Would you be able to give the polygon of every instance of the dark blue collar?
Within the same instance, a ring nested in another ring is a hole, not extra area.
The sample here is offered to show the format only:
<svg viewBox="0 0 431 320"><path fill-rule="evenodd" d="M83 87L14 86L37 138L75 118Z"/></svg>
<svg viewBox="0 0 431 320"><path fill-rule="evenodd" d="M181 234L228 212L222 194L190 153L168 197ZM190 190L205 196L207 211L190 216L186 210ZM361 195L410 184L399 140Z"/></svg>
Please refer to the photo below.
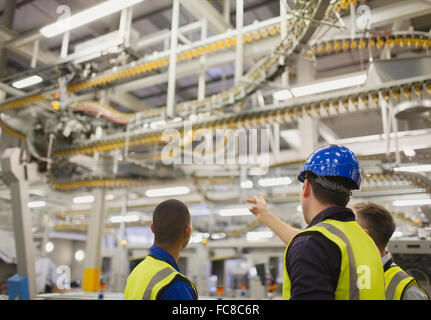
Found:
<svg viewBox="0 0 431 320"><path fill-rule="evenodd" d="M175 260L172 255L163 249L155 245L152 245L150 249L150 251L149 255L150 255L155 258L166 262L172 266L176 271L180 272L179 268Z"/></svg>
<svg viewBox="0 0 431 320"><path fill-rule="evenodd" d="M315 216L307 227L308 228L309 228L321 222L326 219L332 219L342 221L355 221L355 217L353 211L349 208L338 206L334 206L326 209L321 212Z"/></svg>

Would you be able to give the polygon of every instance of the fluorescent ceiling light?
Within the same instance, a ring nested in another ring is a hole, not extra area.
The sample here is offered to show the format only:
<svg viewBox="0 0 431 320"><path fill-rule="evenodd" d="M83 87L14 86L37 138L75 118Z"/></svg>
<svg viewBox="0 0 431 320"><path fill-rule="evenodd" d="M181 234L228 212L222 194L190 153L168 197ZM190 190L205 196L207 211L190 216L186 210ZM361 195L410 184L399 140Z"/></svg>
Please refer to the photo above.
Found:
<svg viewBox="0 0 431 320"><path fill-rule="evenodd" d="M224 233L214 233L211 235L211 239L216 240L222 239L226 237L226 234Z"/></svg>
<svg viewBox="0 0 431 320"><path fill-rule="evenodd" d="M33 202L28 202L28 208L38 208L46 206L46 202L44 201L31 201Z"/></svg>
<svg viewBox="0 0 431 320"><path fill-rule="evenodd" d="M250 180L245 180L247 181L242 181L240 185L242 189L249 189L253 188L253 182Z"/></svg>
<svg viewBox="0 0 431 320"><path fill-rule="evenodd" d="M427 172L431 172L431 165L417 165L413 166L406 166L394 168L394 171L398 172L402 171L403 172L412 172L416 173Z"/></svg>
<svg viewBox="0 0 431 320"><path fill-rule="evenodd" d="M409 147L405 147L403 151L406 156L410 157L414 157L416 154L415 150L414 149Z"/></svg>
<svg viewBox="0 0 431 320"><path fill-rule="evenodd" d="M227 209L222 209L217 213L221 216L237 216L250 215L252 214L249 209L250 208L229 208Z"/></svg>
<svg viewBox="0 0 431 320"><path fill-rule="evenodd" d="M161 197L165 196L182 195L190 193L190 188L189 188L185 186L181 186L179 187L162 188L158 189L151 189L147 190L145 194L146 194L147 197Z"/></svg>
<svg viewBox="0 0 431 320"><path fill-rule="evenodd" d="M259 185L265 187L277 186L284 185L288 185L292 183L292 182L291 178L287 177L277 177L273 178L263 178L258 180Z"/></svg>
<svg viewBox="0 0 431 320"><path fill-rule="evenodd" d="M268 170L267 168L254 167L250 169L249 174L250 176L254 176L265 175L267 174Z"/></svg>
<svg viewBox="0 0 431 320"><path fill-rule="evenodd" d="M130 222L136 222L140 220L140 217L137 215L128 215L124 216L112 216L110 219L111 222L113 223Z"/></svg>
<svg viewBox="0 0 431 320"><path fill-rule="evenodd" d="M81 196L73 198L73 203L77 204L81 204L90 203L94 201L94 196L90 195L88 196Z"/></svg>
<svg viewBox="0 0 431 320"><path fill-rule="evenodd" d="M34 75L20 80L18 80L12 83L12 86L18 89L29 87L42 82L43 80L43 78L37 75Z"/></svg>
<svg viewBox="0 0 431 320"><path fill-rule="evenodd" d="M345 77L339 77L331 79L324 81L318 81L308 84L295 87L291 89L295 97L299 97L309 95L330 91L342 89L350 87L362 85L366 82L367 78L367 73L361 73L359 74L352 75Z"/></svg>
<svg viewBox="0 0 431 320"><path fill-rule="evenodd" d="M84 25L90 23L119 11L123 9L136 4L144 0L108 0L110 1L105 1L100 4L85 10L84 10L61 21L61 20L44 27L40 29L40 33L46 37L49 38L53 37Z"/></svg>
<svg viewBox="0 0 431 320"><path fill-rule="evenodd" d="M281 101L291 99L293 96L290 90L289 89L285 89L283 90L277 91L273 93L273 98L276 100Z"/></svg>
<svg viewBox="0 0 431 320"><path fill-rule="evenodd" d="M431 205L431 199L410 199L408 200L397 200L393 202L393 205L396 206L414 206L427 205Z"/></svg>
<svg viewBox="0 0 431 320"><path fill-rule="evenodd" d="M253 241L265 239L271 238L274 235L272 231L255 231L253 232L247 232L246 236L248 241Z"/></svg>
<svg viewBox="0 0 431 320"><path fill-rule="evenodd" d="M105 200L109 200L107 201L112 200L116 197L112 194L108 194L106 195L105 196Z"/></svg>

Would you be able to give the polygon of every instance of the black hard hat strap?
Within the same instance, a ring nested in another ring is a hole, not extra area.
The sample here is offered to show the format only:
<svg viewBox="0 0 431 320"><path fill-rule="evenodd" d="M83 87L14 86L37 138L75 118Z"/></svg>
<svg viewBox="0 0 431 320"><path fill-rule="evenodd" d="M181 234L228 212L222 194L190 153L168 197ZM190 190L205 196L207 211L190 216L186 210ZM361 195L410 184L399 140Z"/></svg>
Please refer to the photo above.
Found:
<svg viewBox="0 0 431 320"><path fill-rule="evenodd" d="M325 188L329 189L336 192L345 193L349 195L352 195L352 192L348 189L340 184L329 180L324 177L316 175L315 181L320 185Z"/></svg>

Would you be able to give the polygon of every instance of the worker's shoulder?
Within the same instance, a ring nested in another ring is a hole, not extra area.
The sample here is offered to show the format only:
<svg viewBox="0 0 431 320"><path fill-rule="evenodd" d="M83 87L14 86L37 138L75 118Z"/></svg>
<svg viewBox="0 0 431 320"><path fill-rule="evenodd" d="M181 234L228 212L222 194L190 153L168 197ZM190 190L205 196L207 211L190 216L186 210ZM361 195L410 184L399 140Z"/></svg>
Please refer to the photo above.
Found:
<svg viewBox="0 0 431 320"><path fill-rule="evenodd" d="M318 243L324 243L331 242L325 235L320 232L316 230L311 230L305 229L305 230L296 235L292 240L290 246L304 246L312 244L317 242Z"/></svg>
<svg viewBox="0 0 431 320"><path fill-rule="evenodd" d="M161 291L160 295L162 300L191 300L198 299L193 288L188 279L184 276L178 273L173 280Z"/></svg>
<svg viewBox="0 0 431 320"><path fill-rule="evenodd" d="M289 246L288 255L294 256L296 257L304 255L323 256L327 255L331 255L335 252L338 254L340 251L339 247L329 239L321 233L317 231L305 230L293 238Z"/></svg>

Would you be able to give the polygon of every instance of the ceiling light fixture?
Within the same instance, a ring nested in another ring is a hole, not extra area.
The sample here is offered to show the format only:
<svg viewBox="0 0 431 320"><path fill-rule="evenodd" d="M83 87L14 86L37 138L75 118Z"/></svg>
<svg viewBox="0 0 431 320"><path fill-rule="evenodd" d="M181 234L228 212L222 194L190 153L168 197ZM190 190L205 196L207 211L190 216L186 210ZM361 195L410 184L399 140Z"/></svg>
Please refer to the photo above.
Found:
<svg viewBox="0 0 431 320"><path fill-rule="evenodd" d="M234 208L222 209L217 213L221 216L239 216L250 215L252 214L249 209L250 208Z"/></svg>
<svg viewBox="0 0 431 320"><path fill-rule="evenodd" d="M246 236L248 241L254 241L266 239L273 237L273 235L274 235L272 231L256 231L252 232L247 232Z"/></svg>
<svg viewBox="0 0 431 320"><path fill-rule="evenodd" d="M51 242L47 242L45 245L45 251L48 253L52 252L54 249L54 244Z"/></svg>
<svg viewBox="0 0 431 320"><path fill-rule="evenodd" d="M415 150L414 149L409 147L405 147L403 151L406 156L410 157L414 157L416 154Z"/></svg>
<svg viewBox="0 0 431 320"><path fill-rule="evenodd" d="M94 196L90 195L88 196L81 196L73 198L73 203L78 204L92 203L94 200Z"/></svg>
<svg viewBox="0 0 431 320"><path fill-rule="evenodd" d="M43 78L37 75L34 75L20 80L18 80L12 83L12 86L18 89L21 89L29 87L42 82L43 80Z"/></svg>
<svg viewBox="0 0 431 320"><path fill-rule="evenodd" d="M288 89L282 89L284 90L280 90L273 93L273 97L275 100L282 101L287 100L292 98L293 96L290 90Z"/></svg>
<svg viewBox="0 0 431 320"><path fill-rule="evenodd" d="M268 187L284 185L288 185L292 183L292 182L291 178L287 177L277 177L273 178L263 178L258 180L259 185L263 187Z"/></svg>
<svg viewBox="0 0 431 320"><path fill-rule="evenodd" d="M179 187L162 188L158 189L150 189L146 191L145 195L148 197L160 197L167 196L182 195L190 193L190 188L185 186L181 186Z"/></svg>
<svg viewBox="0 0 431 320"><path fill-rule="evenodd" d="M61 20L46 26L40 29L40 33L45 37L50 38L62 34L66 32L95 21L102 18L110 15L121 10L134 5L145 0L109 0L90 8L84 10L76 14L66 18L62 22Z"/></svg>
<svg viewBox="0 0 431 320"><path fill-rule="evenodd" d="M416 206L427 205L431 205L431 199L410 199L408 200L399 200L393 201L393 205L396 206Z"/></svg>
<svg viewBox="0 0 431 320"><path fill-rule="evenodd" d="M431 165L416 165L414 166L408 166L398 167L394 168L394 171L397 172L409 172L418 173L427 172L431 172Z"/></svg>
<svg viewBox="0 0 431 320"><path fill-rule="evenodd" d="M112 216L110 219L111 222L113 223L132 222L136 222L140 220L140 217L137 215L128 215L124 216Z"/></svg>
<svg viewBox="0 0 431 320"><path fill-rule="evenodd" d="M241 188L244 189L249 189L253 188L253 182L250 180L245 180L247 181L242 181L240 184Z"/></svg>
<svg viewBox="0 0 431 320"><path fill-rule="evenodd" d="M114 199L116 197L112 194L108 194L106 195L105 196L105 200L109 201Z"/></svg>
<svg viewBox="0 0 431 320"><path fill-rule="evenodd" d="M44 201L31 201L33 202L28 202L28 208L38 208L46 206L46 202Z"/></svg>
<svg viewBox="0 0 431 320"><path fill-rule="evenodd" d="M74 256L77 261L79 261L79 262L84 260L85 256L85 252L82 250L80 249L76 251Z"/></svg>
<svg viewBox="0 0 431 320"><path fill-rule="evenodd" d="M331 91L338 90L355 86L363 85L367 80L367 74L363 72L352 75L332 78L324 81L321 80L295 87L291 89L295 97L305 96L320 93Z"/></svg>

